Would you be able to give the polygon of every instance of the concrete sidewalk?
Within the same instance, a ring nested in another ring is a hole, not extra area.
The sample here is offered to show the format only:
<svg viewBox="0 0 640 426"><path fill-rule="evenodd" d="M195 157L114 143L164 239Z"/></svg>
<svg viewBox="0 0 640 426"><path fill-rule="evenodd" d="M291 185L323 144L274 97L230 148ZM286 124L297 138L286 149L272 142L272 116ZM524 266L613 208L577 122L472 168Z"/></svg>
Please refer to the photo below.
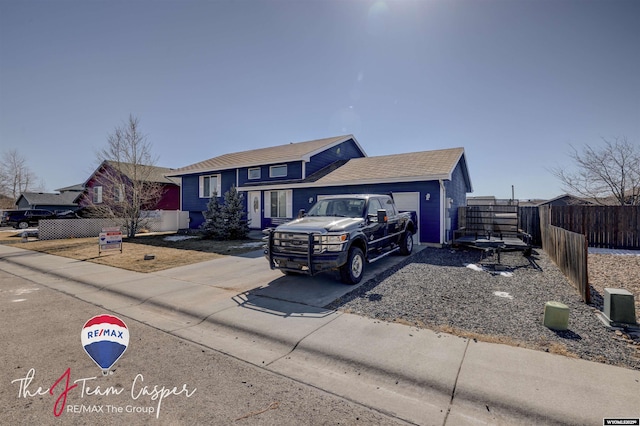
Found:
<svg viewBox="0 0 640 426"><path fill-rule="evenodd" d="M261 255L233 256L151 274L145 274L34 252L0 244L0 269L68 294L184 338L416 424L578 424L602 424L604 418L640 418L640 372L509 346L479 342L429 330L388 323L322 308L326 303L318 289L325 282L344 292L351 289L331 281L331 277L310 281L311 296L300 303L285 300L290 282L278 271L271 271Z"/></svg>

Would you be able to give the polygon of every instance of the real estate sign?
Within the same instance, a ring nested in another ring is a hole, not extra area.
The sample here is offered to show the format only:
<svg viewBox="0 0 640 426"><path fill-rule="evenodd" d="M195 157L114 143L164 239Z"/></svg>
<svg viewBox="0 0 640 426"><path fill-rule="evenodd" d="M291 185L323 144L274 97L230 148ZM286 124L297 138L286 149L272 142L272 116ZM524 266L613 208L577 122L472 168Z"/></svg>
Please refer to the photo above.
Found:
<svg viewBox="0 0 640 426"><path fill-rule="evenodd" d="M103 228L101 233L99 233L99 239L98 237L99 247L99 254L103 251L117 249L122 253L122 233L119 227L111 227L109 228Z"/></svg>

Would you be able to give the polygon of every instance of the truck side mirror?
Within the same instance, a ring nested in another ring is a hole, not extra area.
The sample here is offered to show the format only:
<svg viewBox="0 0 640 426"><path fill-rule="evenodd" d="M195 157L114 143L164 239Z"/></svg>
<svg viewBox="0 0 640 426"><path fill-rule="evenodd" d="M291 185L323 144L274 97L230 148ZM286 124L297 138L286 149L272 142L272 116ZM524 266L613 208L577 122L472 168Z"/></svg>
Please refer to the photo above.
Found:
<svg viewBox="0 0 640 426"><path fill-rule="evenodd" d="M298 213L297 218L299 219L305 216L306 216L306 210L304 209L300 209Z"/></svg>
<svg viewBox="0 0 640 426"><path fill-rule="evenodd" d="M377 219L378 223L383 224L381 223L386 223L388 220L387 214L386 210L382 209L378 209L380 210L377 210Z"/></svg>

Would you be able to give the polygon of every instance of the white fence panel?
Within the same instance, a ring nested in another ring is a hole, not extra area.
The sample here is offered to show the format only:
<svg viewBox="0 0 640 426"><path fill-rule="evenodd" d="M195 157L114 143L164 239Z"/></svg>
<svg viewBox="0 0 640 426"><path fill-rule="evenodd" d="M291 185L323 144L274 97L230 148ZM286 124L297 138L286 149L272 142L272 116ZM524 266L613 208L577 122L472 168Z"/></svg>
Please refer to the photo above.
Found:
<svg viewBox="0 0 640 426"><path fill-rule="evenodd" d="M49 219L39 221L39 240L46 240L74 238L98 237L103 228L121 226L125 219L87 218L77 219ZM154 211L144 212L143 219L141 223L142 227L147 229L152 232L169 232L176 231L180 229L188 228L189 213L185 211L172 211Z"/></svg>
<svg viewBox="0 0 640 426"><path fill-rule="evenodd" d="M168 211L150 211L144 212L145 223L144 224L147 229L152 232L165 232L176 231L180 229L188 228L189 213L186 211L181 211L172 210Z"/></svg>
<svg viewBox="0 0 640 426"><path fill-rule="evenodd" d="M94 219L84 218L82 219L48 219L39 221L39 229L38 238L41 240L47 240L73 238L78 238L97 237L103 228L108 227L114 227L119 225L112 219L96 218Z"/></svg>

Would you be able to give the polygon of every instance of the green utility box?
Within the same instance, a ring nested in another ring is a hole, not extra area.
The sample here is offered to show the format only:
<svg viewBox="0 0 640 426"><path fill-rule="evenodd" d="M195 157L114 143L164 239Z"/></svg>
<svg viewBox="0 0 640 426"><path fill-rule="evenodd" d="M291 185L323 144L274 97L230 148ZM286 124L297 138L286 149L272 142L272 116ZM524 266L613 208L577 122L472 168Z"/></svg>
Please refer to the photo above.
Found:
<svg viewBox="0 0 640 426"><path fill-rule="evenodd" d="M635 303L633 294L628 291L623 289L605 288L604 291L604 315L611 323L636 325Z"/></svg>
<svg viewBox="0 0 640 426"><path fill-rule="evenodd" d="M550 301L545 304L543 325L551 329L560 331L568 329L569 315L569 307L561 302L554 301Z"/></svg>

